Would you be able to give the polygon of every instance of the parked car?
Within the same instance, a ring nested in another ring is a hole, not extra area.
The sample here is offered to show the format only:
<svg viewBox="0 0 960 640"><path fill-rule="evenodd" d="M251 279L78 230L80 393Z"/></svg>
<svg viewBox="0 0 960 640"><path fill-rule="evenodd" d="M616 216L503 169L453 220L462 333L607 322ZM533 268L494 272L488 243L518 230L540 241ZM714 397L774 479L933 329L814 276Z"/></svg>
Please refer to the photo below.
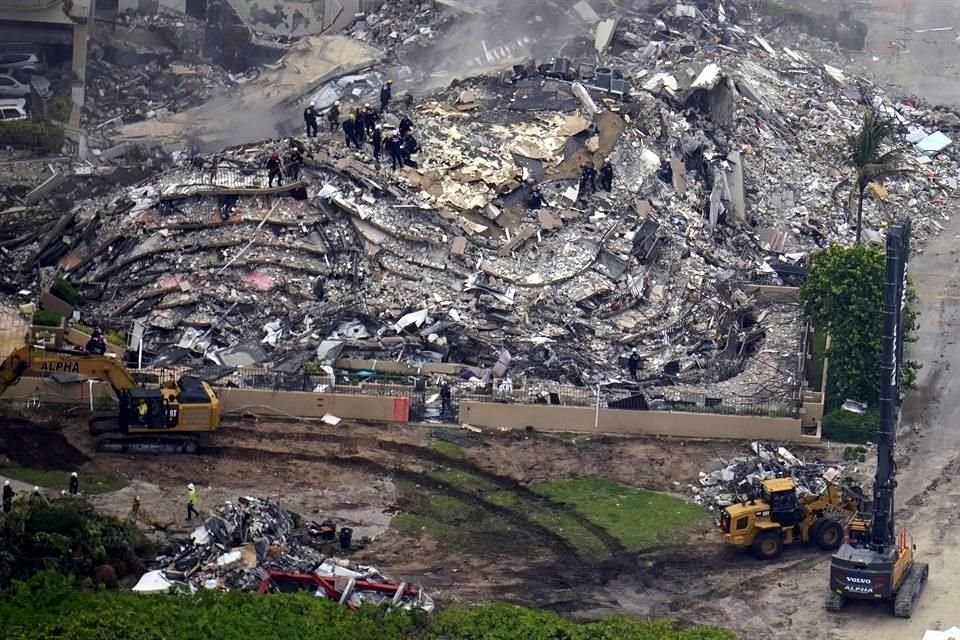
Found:
<svg viewBox="0 0 960 640"><path fill-rule="evenodd" d="M26 99L18 98L20 99L0 99L0 121L24 120L28 118L28 114L26 108Z"/></svg>
<svg viewBox="0 0 960 640"><path fill-rule="evenodd" d="M30 74L43 74L46 70L46 66L41 60L40 56L35 53L5 52L0 52L0 71L4 72L21 71Z"/></svg>
<svg viewBox="0 0 960 640"><path fill-rule="evenodd" d="M0 73L0 98L25 98L29 96L31 92L31 81L37 88L37 90L41 97L48 97L50 93L50 82L44 76L32 76L20 71L15 71L6 73Z"/></svg>

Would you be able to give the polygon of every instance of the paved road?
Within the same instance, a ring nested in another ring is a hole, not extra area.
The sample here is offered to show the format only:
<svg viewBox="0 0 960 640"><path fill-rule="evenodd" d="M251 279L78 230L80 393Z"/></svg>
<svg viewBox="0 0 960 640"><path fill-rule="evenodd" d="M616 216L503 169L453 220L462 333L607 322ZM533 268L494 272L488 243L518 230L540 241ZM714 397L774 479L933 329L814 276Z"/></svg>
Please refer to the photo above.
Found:
<svg viewBox="0 0 960 640"><path fill-rule="evenodd" d="M864 64L878 74L889 77L908 92L921 96L936 104L960 105L960 4L954 0L872 0L873 11L867 16L860 16L870 24ZM946 31L929 31L929 29L952 28Z"/></svg>

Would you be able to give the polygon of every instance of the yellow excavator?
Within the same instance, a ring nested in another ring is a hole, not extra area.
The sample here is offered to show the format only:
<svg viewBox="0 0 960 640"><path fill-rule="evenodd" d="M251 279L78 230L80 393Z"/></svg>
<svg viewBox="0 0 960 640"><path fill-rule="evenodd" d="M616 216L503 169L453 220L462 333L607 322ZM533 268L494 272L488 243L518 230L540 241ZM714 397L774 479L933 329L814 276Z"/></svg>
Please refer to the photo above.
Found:
<svg viewBox="0 0 960 640"><path fill-rule="evenodd" d="M758 498L725 507L721 513L719 525L727 543L740 548L750 548L756 557L763 560L776 558L781 554L784 545L814 541L823 551L837 549L843 541L844 528L863 505L865 497L856 485L829 483L825 491L819 495L798 496L795 480L788 477L763 480L760 484L760 494Z"/></svg>
<svg viewBox="0 0 960 640"><path fill-rule="evenodd" d="M183 376L175 383L167 383L159 388L141 388L122 363L112 356L77 350L56 350L27 345L16 348L0 363L0 395L23 376L32 373L41 375L70 374L103 380L112 386L118 401L117 413L96 414L90 418L90 433L97 437L97 450L116 452L195 453L205 444L207 436L218 428L220 421L220 403L211 387L197 377Z"/></svg>

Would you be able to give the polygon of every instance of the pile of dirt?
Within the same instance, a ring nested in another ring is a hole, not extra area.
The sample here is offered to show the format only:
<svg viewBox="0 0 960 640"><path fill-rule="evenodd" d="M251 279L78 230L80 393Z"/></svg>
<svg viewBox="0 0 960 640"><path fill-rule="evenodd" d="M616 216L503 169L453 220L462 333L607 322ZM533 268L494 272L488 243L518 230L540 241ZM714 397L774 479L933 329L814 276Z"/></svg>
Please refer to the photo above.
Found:
<svg viewBox="0 0 960 640"><path fill-rule="evenodd" d="M62 432L51 425L36 424L20 418L6 418L0 426L0 441L3 445L1 450L12 465L42 470L61 470L68 471L77 469L89 461L88 457L68 441Z"/></svg>

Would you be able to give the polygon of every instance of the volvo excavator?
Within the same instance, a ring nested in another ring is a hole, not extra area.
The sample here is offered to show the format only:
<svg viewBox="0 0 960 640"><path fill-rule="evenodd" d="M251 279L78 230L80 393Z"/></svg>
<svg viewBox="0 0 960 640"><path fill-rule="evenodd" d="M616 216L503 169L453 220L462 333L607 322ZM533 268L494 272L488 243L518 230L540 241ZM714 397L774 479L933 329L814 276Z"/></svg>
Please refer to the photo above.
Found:
<svg viewBox="0 0 960 640"><path fill-rule="evenodd" d="M891 226L888 232L886 248L886 279L884 288L880 399L880 421L878 443L878 463L874 483L872 512L857 515L851 522L846 541L832 556L826 606L828 611L839 611L848 599L855 599L892 602L894 616L910 618L928 578L928 564L915 561L915 547L906 529L896 532L894 518L894 490L896 486L895 448L898 406L901 383L900 364L903 356L903 317L906 265L909 250L910 224L909 220Z"/></svg>
<svg viewBox="0 0 960 640"><path fill-rule="evenodd" d="M0 363L0 394L26 374L72 374L106 381L112 386L118 401L117 413L96 414L90 418L90 433L95 436L98 450L114 452L195 453L205 444L207 436L218 428L220 421L220 403L211 387L196 377L185 376L175 383L168 383L156 389L139 388L130 372L115 357L76 350L56 350L27 345L17 348Z"/></svg>

